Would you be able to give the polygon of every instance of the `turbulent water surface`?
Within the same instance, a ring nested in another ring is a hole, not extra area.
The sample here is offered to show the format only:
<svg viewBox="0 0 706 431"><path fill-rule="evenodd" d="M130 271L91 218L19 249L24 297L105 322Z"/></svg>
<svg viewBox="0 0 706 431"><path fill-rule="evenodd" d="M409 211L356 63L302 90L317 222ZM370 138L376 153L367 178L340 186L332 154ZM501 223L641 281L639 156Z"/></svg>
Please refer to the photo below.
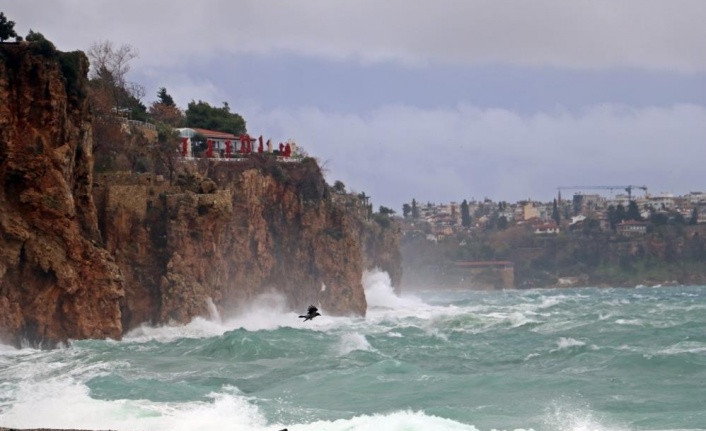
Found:
<svg viewBox="0 0 706 431"><path fill-rule="evenodd" d="M488 292L430 290L403 297L393 296L385 273L364 276L369 307L366 319L322 316L305 323L284 308L282 299L275 295L264 296L246 312L230 318L215 315L178 327L142 328L127 335L123 341L78 341L65 348L48 351L0 346L0 426L23 428L65 428L129 430L277 430L287 427L289 431L360 430L706 430L706 287L579 289Z"/></svg>

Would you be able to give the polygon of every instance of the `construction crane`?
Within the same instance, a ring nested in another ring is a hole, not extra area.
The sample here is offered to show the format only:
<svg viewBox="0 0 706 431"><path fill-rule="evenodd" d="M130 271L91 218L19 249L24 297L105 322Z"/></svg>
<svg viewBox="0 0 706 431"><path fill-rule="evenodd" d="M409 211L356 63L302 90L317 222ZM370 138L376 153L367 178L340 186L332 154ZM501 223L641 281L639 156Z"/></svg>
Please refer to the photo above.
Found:
<svg viewBox="0 0 706 431"><path fill-rule="evenodd" d="M562 186L558 187L559 199L561 199L561 189L578 189L585 190L594 189L613 190L620 189L625 190L628 194L628 201L632 201L632 189L640 189L647 192L647 186L642 186L628 185L624 186L620 186Z"/></svg>

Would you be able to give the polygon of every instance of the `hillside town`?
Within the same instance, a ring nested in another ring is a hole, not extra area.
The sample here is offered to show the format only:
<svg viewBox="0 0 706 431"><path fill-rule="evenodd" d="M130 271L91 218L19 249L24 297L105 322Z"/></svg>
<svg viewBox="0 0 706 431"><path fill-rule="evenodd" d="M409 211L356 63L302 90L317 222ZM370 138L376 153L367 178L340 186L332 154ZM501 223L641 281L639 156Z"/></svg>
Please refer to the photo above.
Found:
<svg viewBox="0 0 706 431"><path fill-rule="evenodd" d="M557 235L561 233L582 231L591 223L591 228L626 236L645 235L650 225L671 223L684 224L706 224L706 192L692 192L682 196L665 193L653 195L646 192L647 187L638 187L645 192L638 196L632 196L633 186L627 186L627 193L619 193L612 196L605 196L601 193L586 193L578 191L568 198L563 198L559 187L557 198L550 202L540 202L529 199L514 203L496 202L489 199L446 203L442 204L410 202L403 206L402 228L403 234L424 234L429 241L438 241L455 234L486 230L503 229L513 226L524 225L537 235ZM618 187L598 186L596 188L611 190Z"/></svg>

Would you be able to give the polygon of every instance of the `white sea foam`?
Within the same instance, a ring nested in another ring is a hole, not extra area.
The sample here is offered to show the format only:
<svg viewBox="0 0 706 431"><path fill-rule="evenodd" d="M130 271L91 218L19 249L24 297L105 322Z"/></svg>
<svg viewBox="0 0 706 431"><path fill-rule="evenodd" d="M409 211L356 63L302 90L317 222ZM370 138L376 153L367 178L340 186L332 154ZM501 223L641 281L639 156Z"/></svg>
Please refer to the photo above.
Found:
<svg viewBox="0 0 706 431"><path fill-rule="evenodd" d="M531 323L536 322L532 319L529 319L524 313L517 311L512 312L497 312L489 313L488 316L494 319L496 324L507 324L509 323L512 328L517 328L525 325Z"/></svg>
<svg viewBox="0 0 706 431"><path fill-rule="evenodd" d="M337 346L337 355L341 356L357 350L364 351L369 351L374 350L365 337L366 336L358 333L347 333L342 335L339 342Z"/></svg>
<svg viewBox="0 0 706 431"><path fill-rule="evenodd" d="M0 422L4 427L21 428L108 429L117 430L146 431L170 430L179 431L208 431L216 429L236 429L240 431L273 431L285 428L302 431L318 431L322 430L341 431L398 430L478 431L476 427L452 420L429 415L422 412L402 411L371 415L361 415L348 419L292 424L268 423L256 405L233 388L226 387L220 392L211 394L208 401L180 403L122 399L118 400L103 400L92 398L87 387L69 380L38 384L24 383L18 388L15 402L8 408L0 413Z"/></svg>
<svg viewBox="0 0 706 431"><path fill-rule="evenodd" d="M422 412L399 411L394 413L371 415L362 415L351 418L332 421L318 421L306 424L292 425L287 429L301 431L376 431L380 430L419 431L479 431L472 425L463 424L452 420L429 415Z"/></svg>
<svg viewBox="0 0 706 431"><path fill-rule="evenodd" d="M467 314L473 309L450 306L437 306L426 304L418 297L411 295L398 296L392 287L390 277L386 272L376 270L365 272L362 277L368 307L366 320L353 317L344 317L328 316L325 309L316 304L322 315L303 324L297 313L289 310L284 295L274 291L262 294L239 309L231 310L221 314L211 300L206 302L210 317L197 317L187 324L171 324L156 326L145 324L127 333L124 338L128 342L144 343L149 341L170 342L182 338L204 338L220 336L229 331L242 328L249 331L270 330L287 327L325 332L342 328L355 327L363 323L369 327L384 321L395 322L411 318L427 321L440 317Z"/></svg>
<svg viewBox="0 0 706 431"><path fill-rule="evenodd" d="M582 405L580 401L574 399L564 398L551 404L545 409L544 422L548 429L552 430L571 431L626 431L630 429L619 424L612 423L608 420L596 414L586 405Z"/></svg>
<svg viewBox="0 0 706 431"><path fill-rule="evenodd" d="M222 318L219 311L216 306L212 299L213 298L208 297L206 301L209 313L210 320L217 323L222 323Z"/></svg>
<svg viewBox="0 0 706 431"><path fill-rule="evenodd" d="M557 342L558 350L571 349L569 348L576 347L581 347L586 345L587 344L583 342L572 338L562 337Z"/></svg>
<svg viewBox="0 0 706 431"><path fill-rule="evenodd" d="M425 305L422 300L415 296L398 296L394 291L391 284L391 279L387 273L379 270L365 271L362 277L362 282L365 292L366 299L369 309L375 308L398 309L416 309L421 306Z"/></svg>
<svg viewBox="0 0 706 431"><path fill-rule="evenodd" d="M701 354L706 352L706 346L704 343L696 342L681 342L674 345L664 349L659 350L656 354L663 355L678 355L686 353L695 354Z"/></svg>
<svg viewBox="0 0 706 431"><path fill-rule="evenodd" d="M257 297L245 306L237 310L231 310L222 316L217 311L214 306L210 318L197 317L185 325L169 325L157 326L143 325L131 331L124 337L127 341L140 342L153 341L168 342L181 338L204 338L222 335L226 332L238 329L244 329L249 331L274 330L284 327L303 328L323 331L349 323L351 319L327 316L325 310L320 308L321 316L309 321L303 326L299 314L288 309L286 303L286 298L278 292L268 292Z"/></svg>
<svg viewBox="0 0 706 431"><path fill-rule="evenodd" d="M87 387L69 380L38 383L22 383L17 391L15 403L0 414L0 423L7 427L20 428L58 428L81 429L102 429L148 431L169 429L179 431L194 431L218 429L235 429L249 431L270 429L259 410L233 388L225 388L222 392L211 394L211 402L164 403L142 400L102 400L91 398Z"/></svg>
<svg viewBox="0 0 706 431"><path fill-rule="evenodd" d="M630 326L643 326L643 322L639 319L616 319L615 322L616 324Z"/></svg>

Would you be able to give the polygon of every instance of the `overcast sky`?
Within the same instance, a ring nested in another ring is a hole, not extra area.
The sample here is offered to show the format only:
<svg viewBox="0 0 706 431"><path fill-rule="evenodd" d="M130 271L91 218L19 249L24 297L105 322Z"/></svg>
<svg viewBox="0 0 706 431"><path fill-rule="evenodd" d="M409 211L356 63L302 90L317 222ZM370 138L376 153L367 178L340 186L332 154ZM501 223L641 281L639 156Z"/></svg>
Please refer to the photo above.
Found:
<svg viewBox="0 0 706 431"><path fill-rule="evenodd" d="M225 101L246 119L249 133L278 141L291 138L323 163L329 184L341 179L350 189L370 195L376 207L383 204L400 212L404 202L445 202L487 198L513 202L527 198L548 202L556 196L558 186L646 185L651 194L706 191L706 0L477 1L469 0L290 0L112 1L98 0L5 0L0 8L24 37L30 29L41 32L62 51L85 50L100 40L131 45L139 51L128 78L146 87L145 106L156 99L157 88L164 86L183 109L192 100L203 100L219 107Z"/></svg>

